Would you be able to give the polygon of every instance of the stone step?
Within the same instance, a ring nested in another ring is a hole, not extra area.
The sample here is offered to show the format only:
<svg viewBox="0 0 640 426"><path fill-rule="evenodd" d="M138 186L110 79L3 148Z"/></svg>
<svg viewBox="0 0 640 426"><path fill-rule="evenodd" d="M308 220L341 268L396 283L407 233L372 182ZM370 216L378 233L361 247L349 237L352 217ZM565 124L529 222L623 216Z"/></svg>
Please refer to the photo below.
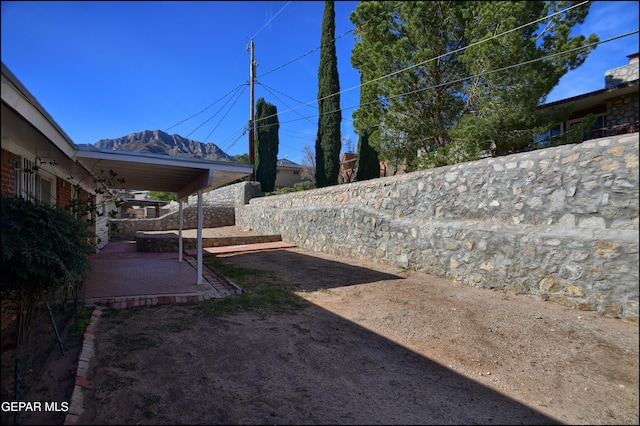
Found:
<svg viewBox="0 0 640 426"><path fill-rule="evenodd" d="M235 253L251 251L267 250L271 249L290 248L296 247L295 245L281 241L276 241L272 242L268 242L232 245L212 247L203 247L203 256ZM197 248L195 249L191 249L185 250L185 254L191 256L197 256Z"/></svg>
<svg viewBox="0 0 640 426"><path fill-rule="evenodd" d="M267 243L279 242L282 240L280 234L260 234L252 231L244 230L234 226L229 227L213 228L205 228L202 235L203 247L207 248ZM142 252L178 252L179 235L177 230L168 230L166 231L136 231L136 237L137 251ZM197 237L196 230L184 230L182 236L183 246L183 250L193 249L197 249Z"/></svg>

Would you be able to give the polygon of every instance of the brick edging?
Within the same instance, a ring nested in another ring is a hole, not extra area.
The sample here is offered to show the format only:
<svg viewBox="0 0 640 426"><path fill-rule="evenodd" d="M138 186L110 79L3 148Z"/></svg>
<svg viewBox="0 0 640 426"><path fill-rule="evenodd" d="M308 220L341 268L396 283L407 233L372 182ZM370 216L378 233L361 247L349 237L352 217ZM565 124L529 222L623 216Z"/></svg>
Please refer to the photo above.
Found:
<svg viewBox="0 0 640 426"><path fill-rule="evenodd" d="M90 362L95 352L94 342L95 340L95 333L98 321L106 307L100 306L96 306L91 316L90 322L85 331L83 338L83 345L79 357L74 386L68 412L63 425L77 425L81 414L84 410L84 392L92 386L87 377L87 373L89 368Z"/></svg>
<svg viewBox="0 0 640 426"><path fill-rule="evenodd" d="M83 338L83 346L79 357L74 386L68 412L63 425L78 425L79 419L84 409L84 391L90 389L92 385L87 376L91 360L95 352L94 343L98 320L106 309L123 309L141 306L146 306L203 301L209 299L241 294L243 290L234 283L224 277L220 276L208 268L204 269L203 274L219 294L215 295L211 292L195 295L191 294L183 295L149 296L114 298L102 299L94 305L95 308L91 316L90 322L85 331ZM193 265L193 259L185 258Z"/></svg>

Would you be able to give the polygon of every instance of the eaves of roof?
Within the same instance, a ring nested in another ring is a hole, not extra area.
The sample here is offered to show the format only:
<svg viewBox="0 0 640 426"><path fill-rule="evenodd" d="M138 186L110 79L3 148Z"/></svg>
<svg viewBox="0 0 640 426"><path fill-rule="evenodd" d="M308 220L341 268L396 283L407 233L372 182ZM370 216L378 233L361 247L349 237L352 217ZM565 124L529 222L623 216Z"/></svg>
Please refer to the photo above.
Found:
<svg viewBox="0 0 640 426"><path fill-rule="evenodd" d="M108 151L81 147L75 144L36 99L2 62L2 146L9 150L16 149L24 150L46 161L54 162L63 169L66 175L85 182L89 180L106 182L109 189L139 189L169 192L176 192L179 199L189 196L200 190L205 191L219 187L248 176L253 172L253 165L120 151Z"/></svg>

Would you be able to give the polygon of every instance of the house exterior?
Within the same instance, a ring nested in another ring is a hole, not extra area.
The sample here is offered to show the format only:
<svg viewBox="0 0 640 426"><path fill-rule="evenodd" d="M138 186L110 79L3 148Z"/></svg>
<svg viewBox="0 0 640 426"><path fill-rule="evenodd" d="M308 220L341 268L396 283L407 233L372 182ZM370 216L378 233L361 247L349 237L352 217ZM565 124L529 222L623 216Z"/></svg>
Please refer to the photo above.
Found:
<svg viewBox="0 0 640 426"><path fill-rule="evenodd" d="M349 152L344 152L341 156L340 163L340 167L338 179L338 183L345 183L354 182L356 179L356 173L357 153Z"/></svg>
<svg viewBox="0 0 640 426"><path fill-rule="evenodd" d="M96 244L98 250L105 246L109 240L108 227L111 191L143 188L150 191L175 192L180 204L192 194L198 194L198 216L202 218L202 193L252 175L253 165L132 152L103 150L76 145L32 95L3 63L1 77L1 99L2 195L15 195L48 203L60 207L68 206L74 197L83 198L93 197L98 211L94 213ZM198 252L196 284L203 284L202 265L202 253ZM198 247L202 244L202 223L198 223ZM178 260L182 262L182 252L178 252Z"/></svg>
<svg viewBox="0 0 640 426"><path fill-rule="evenodd" d="M107 214L100 216L96 213L104 213L109 208L103 195L97 194L98 184L89 170L76 162L72 157L76 146L38 102L8 69L2 63L1 86L2 99L1 108L1 156L2 160L1 187L2 195L14 195L62 208L70 205L73 198L86 199L94 195L98 211L92 214L94 224L93 231L96 235L96 246L100 249L108 242Z"/></svg>
<svg viewBox="0 0 640 426"><path fill-rule="evenodd" d="M339 183L347 183L356 181L357 165L357 153L348 152L341 155L340 167L339 178L338 176ZM404 163L397 168L391 165L388 160L383 161L379 161L380 173L379 177L383 177L406 173L406 164Z"/></svg>
<svg viewBox="0 0 640 426"><path fill-rule="evenodd" d="M287 159L287 158L277 159L277 172L275 184L275 189L282 188L289 188L293 187L297 183L302 182L302 166Z"/></svg>
<svg viewBox="0 0 640 426"><path fill-rule="evenodd" d="M566 120L560 123L552 130L535 141L538 147L543 147L552 143L555 138L566 133L573 126L582 122L588 114L596 115L596 122L592 127L591 132L585 135L583 140L628 133L632 133L638 130L639 116L639 67L638 52L628 56L629 60L628 64L605 72L603 89L546 104L539 107L543 109L568 105L573 105L573 112Z"/></svg>

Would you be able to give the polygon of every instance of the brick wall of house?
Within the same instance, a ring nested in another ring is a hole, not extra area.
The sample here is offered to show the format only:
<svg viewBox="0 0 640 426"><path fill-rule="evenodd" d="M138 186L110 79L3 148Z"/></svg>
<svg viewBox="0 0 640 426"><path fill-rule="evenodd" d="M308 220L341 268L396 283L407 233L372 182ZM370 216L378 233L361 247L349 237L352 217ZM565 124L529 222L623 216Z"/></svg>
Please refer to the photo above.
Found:
<svg viewBox="0 0 640 426"><path fill-rule="evenodd" d="M15 168L17 159L16 155L2 148L1 157L1 161L2 165L1 168L1 195L15 195Z"/></svg>
<svg viewBox="0 0 640 426"><path fill-rule="evenodd" d="M60 208L71 205L72 185L59 177L56 180L56 206Z"/></svg>

